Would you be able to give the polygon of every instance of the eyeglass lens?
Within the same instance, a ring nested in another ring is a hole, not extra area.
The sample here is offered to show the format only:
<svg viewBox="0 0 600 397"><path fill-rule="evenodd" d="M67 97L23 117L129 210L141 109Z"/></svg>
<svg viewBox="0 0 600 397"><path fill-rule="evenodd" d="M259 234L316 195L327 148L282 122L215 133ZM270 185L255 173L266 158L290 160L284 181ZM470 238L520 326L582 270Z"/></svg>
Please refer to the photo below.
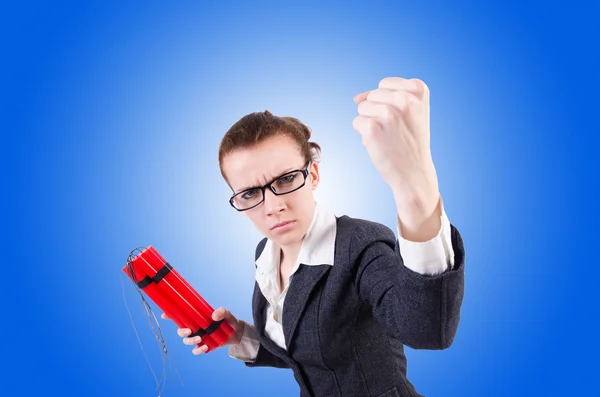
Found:
<svg viewBox="0 0 600 397"><path fill-rule="evenodd" d="M304 182L303 172L297 171L283 176L274 181L271 185L271 189L278 195L289 193L301 187ZM260 203L263 199L263 190L259 188L255 188L243 192L235 196L233 200L234 206L239 209L246 209L254 206Z"/></svg>

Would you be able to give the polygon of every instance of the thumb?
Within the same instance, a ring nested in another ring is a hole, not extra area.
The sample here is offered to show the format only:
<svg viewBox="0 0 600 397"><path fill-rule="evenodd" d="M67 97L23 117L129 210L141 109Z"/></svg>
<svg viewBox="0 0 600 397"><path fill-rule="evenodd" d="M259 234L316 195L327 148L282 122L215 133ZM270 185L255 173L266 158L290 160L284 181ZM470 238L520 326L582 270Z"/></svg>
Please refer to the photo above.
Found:
<svg viewBox="0 0 600 397"><path fill-rule="evenodd" d="M233 315L226 308L222 307L220 307L220 308L214 311L212 315L212 319L215 321L219 321L224 319L229 320L233 319Z"/></svg>
<svg viewBox="0 0 600 397"><path fill-rule="evenodd" d="M367 99L367 97L371 90L355 95L353 99L356 104L359 104Z"/></svg>

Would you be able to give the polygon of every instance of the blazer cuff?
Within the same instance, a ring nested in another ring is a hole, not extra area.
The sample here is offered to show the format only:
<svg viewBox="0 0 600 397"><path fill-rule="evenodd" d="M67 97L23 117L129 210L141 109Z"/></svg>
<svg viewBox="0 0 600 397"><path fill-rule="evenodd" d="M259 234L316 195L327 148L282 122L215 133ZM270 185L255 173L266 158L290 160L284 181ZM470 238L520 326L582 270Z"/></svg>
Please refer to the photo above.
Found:
<svg viewBox="0 0 600 397"><path fill-rule="evenodd" d="M254 362L257 357L260 345L258 334L254 326L244 321L244 331L239 344L235 344L229 345L228 353L231 358L237 359L246 362Z"/></svg>
<svg viewBox="0 0 600 397"><path fill-rule="evenodd" d="M445 211L442 199L440 197L442 214L441 217L441 227L437 235L429 241L421 242L415 242L404 239L401 234L399 220L396 215L398 240L400 252L405 266L411 270L419 274L432 276L440 274L454 267L454 252L451 240L451 229L449 220Z"/></svg>

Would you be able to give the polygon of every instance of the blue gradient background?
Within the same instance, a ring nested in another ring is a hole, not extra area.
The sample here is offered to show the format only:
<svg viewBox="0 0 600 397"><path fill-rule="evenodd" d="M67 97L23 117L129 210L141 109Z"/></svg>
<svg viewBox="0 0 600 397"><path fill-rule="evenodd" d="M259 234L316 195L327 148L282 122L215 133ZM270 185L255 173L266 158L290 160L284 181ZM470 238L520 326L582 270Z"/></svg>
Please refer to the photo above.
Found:
<svg viewBox="0 0 600 397"><path fill-rule="evenodd" d="M228 207L229 192L218 171L217 150L221 136L239 117L268 108L275 114L296 116L312 127L314 140L322 145L322 181L316 196L334 212L381 222L393 228L395 207L391 193L374 168L351 122L357 112L352 96L374 87L385 76L420 77L431 89L432 150L447 214L463 235L467 250L466 289L459 332L451 348L444 351L407 351L409 380L426 396L539 396L598 395L598 252L597 172L598 142L598 11L577 1L504 3L378 2L278 5L225 2L207 5L189 3L172 8L163 5L45 4L7 5L0 17L2 61L2 219L5 280L2 287L4 375L3 394L18 396L57 394L64 396L153 396L155 385L125 308L120 277L129 250L152 243L212 305L229 307L238 316L250 321L254 247L261 237L248 220ZM165 397L199 395L291 396L299 393L290 371L266 368L250 369L227 356L226 348L198 358L177 337L173 323L161 321L166 343L183 381L183 387L169 377ZM146 351L155 370L161 370L160 354L129 283L125 293Z"/></svg>

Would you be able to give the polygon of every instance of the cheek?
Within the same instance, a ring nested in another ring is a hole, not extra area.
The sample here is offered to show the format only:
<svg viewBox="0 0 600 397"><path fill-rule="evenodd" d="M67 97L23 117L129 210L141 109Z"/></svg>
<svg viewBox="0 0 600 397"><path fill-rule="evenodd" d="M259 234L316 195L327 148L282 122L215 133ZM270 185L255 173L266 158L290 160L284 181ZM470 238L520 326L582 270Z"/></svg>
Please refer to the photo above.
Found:
<svg viewBox="0 0 600 397"><path fill-rule="evenodd" d="M261 206L257 211L249 215L250 218L256 229L262 234L270 238L274 236L271 235L270 227L273 222L273 220L268 217L265 213L264 208ZM290 208L288 205L288 212Z"/></svg>
<svg viewBox="0 0 600 397"><path fill-rule="evenodd" d="M264 233L265 232L267 231L267 225L266 218L263 214L258 211L256 213L252 213L249 217L253 224L254 224L255 228Z"/></svg>
<svg viewBox="0 0 600 397"><path fill-rule="evenodd" d="M297 196L291 205L289 209L293 214L294 218L298 219L301 223L303 229L307 228L312 220L311 215L312 202L314 201L314 197L312 191L309 189L305 189L301 194Z"/></svg>

